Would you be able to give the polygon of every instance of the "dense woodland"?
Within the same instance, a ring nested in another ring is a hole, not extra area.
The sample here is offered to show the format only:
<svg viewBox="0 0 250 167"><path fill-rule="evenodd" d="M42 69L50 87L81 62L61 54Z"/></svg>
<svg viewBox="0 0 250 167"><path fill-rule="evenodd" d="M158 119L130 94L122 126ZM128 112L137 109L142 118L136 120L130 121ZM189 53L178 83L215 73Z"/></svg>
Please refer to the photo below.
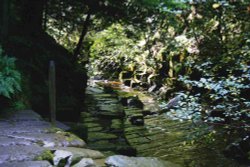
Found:
<svg viewBox="0 0 250 167"><path fill-rule="evenodd" d="M59 119L64 120L70 116L71 120L76 119L81 109L88 76L93 79L101 79L119 81L130 87L153 94L165 103L165 108L161 113L180 120L192 120L194 124L206 124L218 126L223 129L223 133L237 136L237 142L242 148L234 148L235 152L243 151L239 154L233 154L232 158L248 159L250 151L250 95L250 2L246 0L208 0L204 1L172 0L67 0L63 1L55 0L38 0L34 1L24 0L20 2L16 0L1 0L0 5L0 22L1 37L0 60L0 109L11 107L19 109L31 107L43 115L48 115L48 68L49 60L55 60L57 71L57 94ZM214 131L204 128L198 137L205 137L213 138ZM167 103L170 99L178 101L174 108L170 108Z"/></svg>

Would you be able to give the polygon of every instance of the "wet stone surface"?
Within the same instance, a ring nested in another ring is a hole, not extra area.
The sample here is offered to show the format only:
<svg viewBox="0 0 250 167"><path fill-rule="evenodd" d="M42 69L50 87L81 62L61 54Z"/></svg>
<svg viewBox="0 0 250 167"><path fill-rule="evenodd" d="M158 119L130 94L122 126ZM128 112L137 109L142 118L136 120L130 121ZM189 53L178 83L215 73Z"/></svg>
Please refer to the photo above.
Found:
<svg viewBox="0 0 250 167"><path fill-rule="evenodd" d="M116 156L109 156L111 157L107 158L106 163L107 164L111 166L126 167L180 167L180 166L170 162L161 160L156 158L146 157L130 157L118 155L114 155Z"/></svg>
<svg viewBox="0 0 250 167"><path fill-rule="evenodd" d="M124 135L124 125L125 113L124 108L120 102L115 94L110 94L106 92L103 89L94 87L88 87L86 91L86 99L85 103L86 109L82 114L82 122L88 129L88 136L87 143L90 148L100 150L106 152L112 152L112 154L118 154L135 155L136 153L135 149L132 148L127 142Z"/></svg>
<svg viewBox="0 0 250 167"><path fill-rule="evenodd" d="M125 90L120 90L109 94L100 88L98 87L89 87L87 93L87 97L89 100L86 105L86 110L89 114L85 117L82 118L83 123L88 124L94 124L99 123L98 126L99 130L90 130L95 127L88 128L89 133L94 133L89 136L100 135L97 133L104 133L111 134L113 129L121 131L117 133L118 139L105 139L96 141L92 141L89 139L88 143L91 147L106 151L107 150L111 150L117 154L118 145L122 146L122 142L118 142L123 139L129 148L133 148L136 156L145 157L156 157L162 160L183 166L192 167L209 167L213 166L224 167L246 167L233 160L226 158L221 151L222 144L218 140L211 144L207 143L192 143L190 137L197 132L191 121L184 121L172 120L168 117L163 115L159 115L160 108L158 102L153 98L135 91ZM122 118L113 118L107 119L98 117L98 120L88 121L95 116L92 114L100 110L95 104L104 105L106 109L110 103L111 109L115 108L114 104L123 105L123 110L126 115ZM121 157L114 157L105 162L114 166L116 165L120 167L125 166L130 163L135 166L144 166L148 164L146 159L140 159L141 161L135 158ZM138 97L143 103L143 109L141 106L137 107L127 102L130 97ZM119 104L114 98L115 97L119 100ZM115 102L111 102L113 98ZM120 154L127 155L123 154L120 150ZM167 166L173 166L168 164Z"/></svg>
<svg viewBox="0 0 250 167"><path fill-rule="evenodd" d="M30 145L33 143L31 142L32 141L22 140L16 138L5 136L0 136L0 148L1 146L5 147L13 145Z"/></svg>
<svg viewBox="0 0 250 167"><path fill-rule="evenodd" d="M70 128L65 125L58 122L56 123L57 127L52 127L50 123L43 120L38 114L33 111L29 110L23 111L18 111L14 113L10 117L0 121L0 167L37 167L64 166L71 166L78 163L82 164L86 164L90 162L95 161L95 159L103 159L104 155L98 151L87 149L81 148L86 146L86 144L83 140L72 134L67 132L62 131ZM90 158L86 161L84 161L84 158Z"/></svg>
<svg viewBox="0 0 250 167"><path fill-rule="evenodd" d="M47 161L25 161L23 162L7 162L0 164L0 167L52 167L52 165Z"/></svg>
<svg viewBox="0 0 250 167"><path fill-rule="evenodd" d="M20 133L8 135L8 137L25 141L29 141L35 143L36 143L44 147L58 147L62 146L67 147L71 146L80 147L84 147L86 143L75 136L71 134L65 132L49 133L34 133L30 132L32 133Z"/></svg>
<svg viewBox="0 0 250 167"><path fill-rule="evenodd" d="M99 88L89 87L87 90L85 105L87 109L82 113L81 122L77 127L82 128L80 132L85 134L85 130L88 135L82 134L84 141L69 133L63 131L57 128L52 128L48 122L42 120L40 116L32 111L19 111L7 120L0 120L0 167L29 167L66 166L77 166L81 167L88 166L96 167L98 166L135 167L160 166L173 167L181 166L194 167L209 167L213 166L224 167L241 167L234 161L227 159L212 145L204 145L198 144L194 145L186 144L187 139L194 131L190 121L174 121L161 115L152 114L156 112L152 99L144 97L144 104L143 109L137 108L133 106L124 106L120 103L116 94L108 94ZM69 129L62 124L58 124L59 128ZM139 157L131 157L116 155L114 154L119 154L131 156L141 156ZM133 123L133 119L144 122ZM105 156L112 155L105 162ZM117 96L128 97L125 93ZM95 150L103 151L104 155L100 152ZM146 112L151 114L142 114ZM101 113L110 113L105 115Z"/></svg>
<svg viewBox="0 0 250 167"><path fill-rule="evenodd" d="M33 160L36 156L40 154L45 150L44 148L37 145L31 145L27 146L19 145L13 145L9 146L1 146L0 149L0 164L5 162L20 161L29 161Z"/></svg>

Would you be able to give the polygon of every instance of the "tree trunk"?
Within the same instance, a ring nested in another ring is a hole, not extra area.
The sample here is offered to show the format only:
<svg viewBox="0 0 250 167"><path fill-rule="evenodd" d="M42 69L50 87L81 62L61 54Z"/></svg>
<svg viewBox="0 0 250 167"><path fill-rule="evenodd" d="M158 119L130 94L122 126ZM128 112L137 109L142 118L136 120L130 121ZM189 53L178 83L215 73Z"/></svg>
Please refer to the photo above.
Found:
<svg viewBox="0 0 250 167"><path fill-rule="evenodd" d="M44 5L43 19L43 31L46 31L47 29L48 13L48 4L46 1Z"/></svg>
<svg viewBox="0 0 250 167"><path fill-rule="evenodd" d="M87 34L89 23L90 25L91 10L89 10L87 14L87 16L84 22L83 27L81 34L81 35L77 44L76 49L75 47L73 58L75 62L78 58L79 57L82 46L83 41L86 34Z"/></svg>

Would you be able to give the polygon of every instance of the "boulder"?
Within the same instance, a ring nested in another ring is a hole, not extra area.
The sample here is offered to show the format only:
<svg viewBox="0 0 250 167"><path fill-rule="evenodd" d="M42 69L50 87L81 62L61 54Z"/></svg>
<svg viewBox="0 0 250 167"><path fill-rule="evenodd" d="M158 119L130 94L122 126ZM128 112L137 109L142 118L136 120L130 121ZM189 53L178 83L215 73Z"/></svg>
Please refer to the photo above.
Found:
<svg viewBox="0 0 250 167"><path fill-rule="evenodd" d="M104 156L101 152L94 150L87 149L83 148L69 147L61 147L57 148L51 148L51 150L55 150L53 151L60 150L70 152L74 157L78 157L87 158L97 159L104 158Z"/></svg>
<svg viewBox="0 0 250 167"><path fill-rule="evenodd" d="M85 142L76 136L67 132L58 131L57 133L20 133L8 135L8 137L24 140L33 142L43 146L44 147L83 147L87 144Z"/></svg>
<svg viewBox="0 0 250 167"><path fill-rule="evenodd" d="M120 155L115 155L107 158L105 162L108 165L106 166L115 167L113 166L118 167L180 167L179 165L171 163L171 162L161 160L156 158L148 157L131 157Z"/></svg>
<svg viewBox="0 0 250 167"><path fill-rule="evenodd" d="M82 158L84 159L80 159L82 160L80 161L76 164L71 167L97 167L94 161L90 158Z"/></svg>
<svg viewBox="0 0 250 167"><path fill-rule="evenodd" d="M71 164L71 160L73 155L71 152L63 150L57 150L54 152L53 163L55 166L59 166L60 163L60 166L69 166Z"/></svg>
<svg viewBox="0 0 250 167"><path fill-rule="evenodd" d="M87 149L71 147L62 147L60 148L53 148L50 150L54 151L53 164L57 166L70 166L81 165L85 164L85 166L87 166L87 164L93 165L89 167L96 165L94 164L92 159L97 159L104 158L104 155L98 151Z"/></svg>

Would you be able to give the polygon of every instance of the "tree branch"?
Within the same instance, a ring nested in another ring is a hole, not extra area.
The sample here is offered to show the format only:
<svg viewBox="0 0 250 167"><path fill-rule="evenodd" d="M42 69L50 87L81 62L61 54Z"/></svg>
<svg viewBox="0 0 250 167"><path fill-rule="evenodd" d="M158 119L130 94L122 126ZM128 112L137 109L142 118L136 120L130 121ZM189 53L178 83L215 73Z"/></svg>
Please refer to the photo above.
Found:
<svg viewBox="0 0 250 167"><path fill-rule="evenodd" d="M80 53L82 46L83 41L85 36L86 36L90 22L91 13L91 9L89 9L87 15L87 16L84 22L82 30L81 35L78 42L76 47L74 51L73 58L75 62L77 60L79 55L80 55Z"/></svg>

